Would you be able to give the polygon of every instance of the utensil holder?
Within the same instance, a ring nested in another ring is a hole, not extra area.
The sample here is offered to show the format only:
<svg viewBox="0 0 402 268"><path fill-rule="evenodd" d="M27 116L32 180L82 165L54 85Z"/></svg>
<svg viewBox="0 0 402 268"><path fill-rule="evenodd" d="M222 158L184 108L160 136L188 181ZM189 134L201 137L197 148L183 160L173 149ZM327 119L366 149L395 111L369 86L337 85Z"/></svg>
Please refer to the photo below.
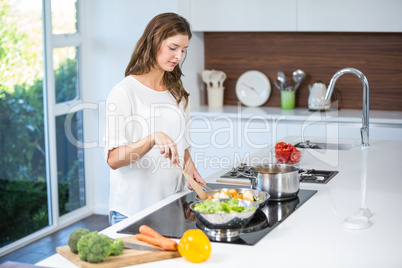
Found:
<svg viewBox="0 0 402 268"><path fill-rule="evenodd" d="M209 87L207 88L208 100L208 106L212 108L219 108L223 107L224 88L225 87Z"/></svg>
<svg viewBox="0 0 402 268"><path fill-rule="evenodd" d="M295 91L281 91L281 108L284 109L294 109L295 107Z"/></svg>

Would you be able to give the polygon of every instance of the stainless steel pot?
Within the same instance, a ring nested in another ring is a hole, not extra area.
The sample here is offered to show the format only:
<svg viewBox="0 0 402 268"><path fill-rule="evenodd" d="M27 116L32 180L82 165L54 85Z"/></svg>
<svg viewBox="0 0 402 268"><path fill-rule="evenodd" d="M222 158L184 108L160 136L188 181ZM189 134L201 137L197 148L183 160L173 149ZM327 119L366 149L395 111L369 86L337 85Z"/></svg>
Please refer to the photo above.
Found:
<svg viewBox="0 0 402 268"><path fill-rule="evenodd" d="M250 188L258 190L268 192L270 196L270 200L285 200L293 198L298 194L300 185L299 178L300 167L283 164L266 164L268 165L263 165L252 167L253 175L249 177L251 181Z"/></svg>

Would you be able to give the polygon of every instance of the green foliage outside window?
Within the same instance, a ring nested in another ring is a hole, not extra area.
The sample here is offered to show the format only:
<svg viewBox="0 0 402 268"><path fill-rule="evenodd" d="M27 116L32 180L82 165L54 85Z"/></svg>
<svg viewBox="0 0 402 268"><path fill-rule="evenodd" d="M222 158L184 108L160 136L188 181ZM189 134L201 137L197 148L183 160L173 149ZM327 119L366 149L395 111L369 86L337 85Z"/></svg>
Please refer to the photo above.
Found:
<svg viewBox="0 0 402 268"><path fill-rule="evenodd" d="M23 237L48 225L47 197L45 159L43 107L43 96L42 80L37 80L31 88L25 85L15 86L14 93L9 93L0 87L0 134L0 247ZM64 207L68 200L68 191L70 184L75 185L78 177L77 165L75 163L64 177L64 183L58 183L59 197L59 204L62 214L66 213ZM75 62L69 61L65 64L75 66ZM68 73L60 72L63 77L68 77ZM75 68L62 68L67 71ZM75 76L75 71L69 75Z"/></svg>

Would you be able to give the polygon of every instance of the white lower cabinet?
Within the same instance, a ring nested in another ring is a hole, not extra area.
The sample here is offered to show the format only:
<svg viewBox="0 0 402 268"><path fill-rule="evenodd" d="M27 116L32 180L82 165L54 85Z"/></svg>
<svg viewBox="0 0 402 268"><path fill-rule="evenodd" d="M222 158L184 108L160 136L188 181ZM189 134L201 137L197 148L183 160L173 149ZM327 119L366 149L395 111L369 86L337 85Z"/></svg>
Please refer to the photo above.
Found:
<svg viewBox="0 0 402 268"><path fill-rule="evenodd" d="M303 140L316 137L321 139L326 138L335 139L333 138L359 140L361 124L340 122L313 120L287 120L280 117L253 116L249 118L237 119L223 114L215 117L200 115L192 116L190 123L190 139L192 144L191 153L193 160L202 177L205 178L219 171L239 165L241 162L258 164L258 160L250 158L252 154L262 149L267 148L267 158L269 149L277 142L288 136L298 137ZM379 124L375 123L370 128L370 140L402 140L402 125Z"/></svg>
<svg viewBox="0 0 402 268"><path fill-rule="evenodd" d="M293 122L288 124L288 131L287 136L300 136L303 141L305 137L329 138L350 139L361 139L360 130L362 125L358 123L330 122ZM402 125L372 123L369 128L369 140L402 140Z"/></svg>
<svg viewBox="0 0 402 268"><path fill-rule="evenodd" d="M376 140L390 140L401 141L402 139L402 125L393 125L387 124L379 125L381 124L377 124L372 127L371 126L369 132L370 130L369 136L370 134L370 139Z"/></svg>

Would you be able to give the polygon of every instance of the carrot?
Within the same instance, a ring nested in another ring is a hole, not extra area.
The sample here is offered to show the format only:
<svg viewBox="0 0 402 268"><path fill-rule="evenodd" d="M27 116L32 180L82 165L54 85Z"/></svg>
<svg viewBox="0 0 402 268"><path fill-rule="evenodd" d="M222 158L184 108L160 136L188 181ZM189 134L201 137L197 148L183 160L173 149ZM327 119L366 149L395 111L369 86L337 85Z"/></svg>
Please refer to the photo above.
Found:
<svg viewBox="0 0 402 268"><path fill-rule="evenodd" d="M139 229L139 232L144 235L150 236L156 238L165 238L165 237L161 235L153 229L150 227L146 225L141 225Z"/></svg>
<svg viewBox="0 0 402 268"><path fill-rule="evenodd" d="M177 250L177 243L174 241L168 238L161 235L153 229L150 227L146 225L141 225L139 229L139 231L141 235L136 235L136 238L139 240L150 243L151 244L159 246L167 250ZM149 238L154 238L152 239L147 239Z"/></svg>
<svg viewBox="0 0 402 268"><path fill-rule="evenodd" d="M139 240L153 245L158 246L166 250L177 250L178 246L176 242L168 238L161 236L163 237L154 237L142 234L136 234L135 237Z"/></svg>

